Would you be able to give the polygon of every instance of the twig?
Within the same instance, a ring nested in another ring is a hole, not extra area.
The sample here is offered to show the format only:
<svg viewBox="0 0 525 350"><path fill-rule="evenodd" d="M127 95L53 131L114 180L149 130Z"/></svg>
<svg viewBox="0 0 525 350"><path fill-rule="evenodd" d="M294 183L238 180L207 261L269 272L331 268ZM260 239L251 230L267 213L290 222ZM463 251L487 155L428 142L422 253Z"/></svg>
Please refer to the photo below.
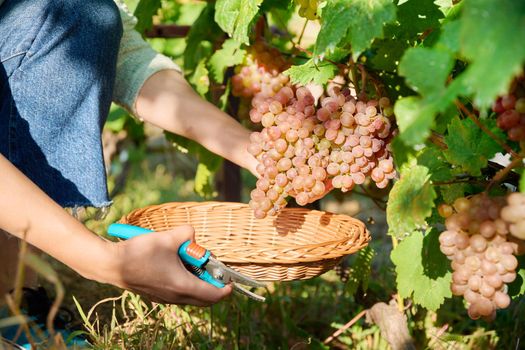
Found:
<svg viewBox="0 0 525 350"><path fill-rule="evenodd" d="M503 180L510 172L513 169L519 166L523 166L523 156L519 155L517 155L517 157L512 160L506 167L500 170L496 173L487 187L486 191L488 192L493 186Z"/></svg>
<svg viewBox="0 0 525 350"><path fill-rule="evenodd" d="M151 38L183 38L187 36L192 26L179 25L167 24L159 24L157 25L153 25L151 29L148 30L144 33L146 37Z"/></svg>
<svg viewBox="0 0 525 350"><path fill-rule="evenodd" d="M349 328L354 324L361 318L366 314L367 310L365 309L358 314L348 322L326 339L324 340L323 344L328 344L331 342Z"/></svg>
<svg viewBox="0 0 525 350"><path fill-rule="evenodd" d="M441 149L443 149L444 150L448 148L446 144L443 140L443 135L440 134L434 131L433 130L431 134L429 137L429 141L434 144Z"/></svg>
<svg viewBox="0 0 525 350"><path fill-rule="evenodd" d="M472 120L479 128L500 145L507 153L511 154L511 156L515 158L519 156L510 146L500 139L491 131L484 125L480 122L476 115L473 113L463 104L457 100L455 102L456 106Z"/></svg>
<svg viewBox="0 0 525 350"><path fill-rule="evenodd" d="M305 30L309 21L306 17L305 22L301 31L300 35L298 39L297 45L300 45L304 34L305 32Z"/></svg>
<svg viewBox="0 0 525 350"><path fill-rule="evenodd" d="M438 186L448 185L460 183L482 184L484 184L488 181L485 181L469 177L465 178L457 178L452 180L442 181L433 181L432 184Z"/></svg>

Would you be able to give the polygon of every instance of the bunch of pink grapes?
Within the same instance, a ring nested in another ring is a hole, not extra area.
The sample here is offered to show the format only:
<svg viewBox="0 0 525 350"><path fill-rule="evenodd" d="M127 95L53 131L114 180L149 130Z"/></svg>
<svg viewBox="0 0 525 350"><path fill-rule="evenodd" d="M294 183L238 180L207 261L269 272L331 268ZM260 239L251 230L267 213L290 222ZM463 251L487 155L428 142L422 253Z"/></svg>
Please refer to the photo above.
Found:
<svg viewBox="0 0 525 350"><path fill-rule="evenodd" d="M440 234L439 238L441 251L451 260L451 265L453 270L451 288L452 294L462 296L468 304L468 314L473 319L483 318L490 321L495 318L496 310L506 308L510 303L510 298L507 293L507 284L515 280L518 261L515 256L518 252L518 245L512 235L523 237L521 229L525 220L522 210L525 203L525 195L518 193L514 193L506 197L489 197L483 193L469 198L458 198L451 206L446 204L439 207L440 214L445 217L446 230Z"/></svg>
<svg viewBox="0 0 525 350"><path fill-rule="evenodd" d="M291 65L284 59L278 50L269 46L262 41L257 41L250 49L243 64L236 67L235 75L231 78L232 86L232 95L239 97L250 98L261 92L267 96L273 95L289 82L289 78L281 73Z"/></svg>
<svg viewBox="0 0 525 350"><path fill-rule="evenodd" d="M517 142L525 140L525 78L521 78L514 81L508 94L497 99L492 107L493 111L497 114L497 123L498 127L506 131L509 139Z"/></svg>
<svg viewBox="0 0 525 350"><path fill-rule="evenodd" d="M364 102L352 97L348 88L330 85L317 104L308 88L285 85L273 94L257 93L252 100L252 108L249 114L252 122L262 124L262 131L253 133L248 151L260 161L257 170L260 175L256 188L251 193L250 205L256 218L263 218L267 215L274 215L287 204L287 198L292 195L299 205L304 205L323 196L332 186L348 192L357 184L363 184L368 176L380 188L386 187L391 179L397 177L389 147L392 134L391 122L386 112L391 111L390 103L387 98Z"/></svg>

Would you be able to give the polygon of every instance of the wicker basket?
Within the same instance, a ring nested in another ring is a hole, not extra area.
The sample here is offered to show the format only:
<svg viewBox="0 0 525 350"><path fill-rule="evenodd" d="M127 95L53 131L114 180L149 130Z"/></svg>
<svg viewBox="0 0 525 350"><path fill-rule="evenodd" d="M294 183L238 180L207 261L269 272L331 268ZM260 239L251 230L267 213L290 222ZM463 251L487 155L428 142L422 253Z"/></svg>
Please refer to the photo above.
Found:
<svg viewBox="0 0 525 350"><path fill-rule="evenodd" d="M300 208L285 208L277 216L260 219L254 218L252 209L245 204L222 202L187 202L155 205L135 210L122 218L120 222L139 226L158 231L166 230L182 224L190 224L196 229L196 242L210 250L221 261L240 272L259 281L286 281L307 279L318 276L331 269L346 255L351 254L365 247L371 238L363 222L348 216Z"/></svg>

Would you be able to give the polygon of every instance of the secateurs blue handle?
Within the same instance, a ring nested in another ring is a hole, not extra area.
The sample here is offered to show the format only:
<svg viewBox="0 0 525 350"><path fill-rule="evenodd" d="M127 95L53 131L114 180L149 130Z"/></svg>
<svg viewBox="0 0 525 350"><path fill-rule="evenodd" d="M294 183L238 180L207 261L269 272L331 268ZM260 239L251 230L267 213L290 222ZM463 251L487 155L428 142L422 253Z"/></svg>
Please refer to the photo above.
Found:
<svg viewBox="0 0 525 350"><path fill-rule="evenodd" d="M202 247L195 242L188 240L179 247L178 253L182 261L186 264L198 268L198 270L191 269L192 274L193 273L202 280L209 283L218 288L223 288L224 284L212 277L212 276L205 268L206 263L209 261L211 254L208 250ZM113 223L108 228L108 234L111 236L123 239L130 239L145 234L155 232L152 230L137 226L127 224Z"/></svg>

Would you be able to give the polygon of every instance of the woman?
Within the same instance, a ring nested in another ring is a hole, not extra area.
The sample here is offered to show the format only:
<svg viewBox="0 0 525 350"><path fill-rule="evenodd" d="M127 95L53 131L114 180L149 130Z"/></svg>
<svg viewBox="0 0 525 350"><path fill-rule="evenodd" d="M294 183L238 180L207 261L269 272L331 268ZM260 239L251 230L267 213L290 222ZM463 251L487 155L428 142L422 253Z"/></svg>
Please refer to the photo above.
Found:
<svg viewBox="0 0 525 350"><path fill-rule="evenodd" d="M102 208L112 204L108 198L100 135L111 101L115 101L141 120L197 141L210 150L255 173L256 160L246 151L250 133L231 118L197 95L183 78L179 68L169 59L154 52L133 28L136 22L121 4L116 5L112 0L0 0L0 229L5 232L0 234L0 292L2 296L12 290L20 239L61 261L86 278L133 290L159 302L180 304L207 305L218 302L230 294L231 286L218 289L198 279L185 269L177 254L178 245L194 236L193 228L182 226L169 231L117 243L102 240L67 213L63 207L88 206ZM37 285L35 274L28 273L24 286L31 288Z"/></svg>

